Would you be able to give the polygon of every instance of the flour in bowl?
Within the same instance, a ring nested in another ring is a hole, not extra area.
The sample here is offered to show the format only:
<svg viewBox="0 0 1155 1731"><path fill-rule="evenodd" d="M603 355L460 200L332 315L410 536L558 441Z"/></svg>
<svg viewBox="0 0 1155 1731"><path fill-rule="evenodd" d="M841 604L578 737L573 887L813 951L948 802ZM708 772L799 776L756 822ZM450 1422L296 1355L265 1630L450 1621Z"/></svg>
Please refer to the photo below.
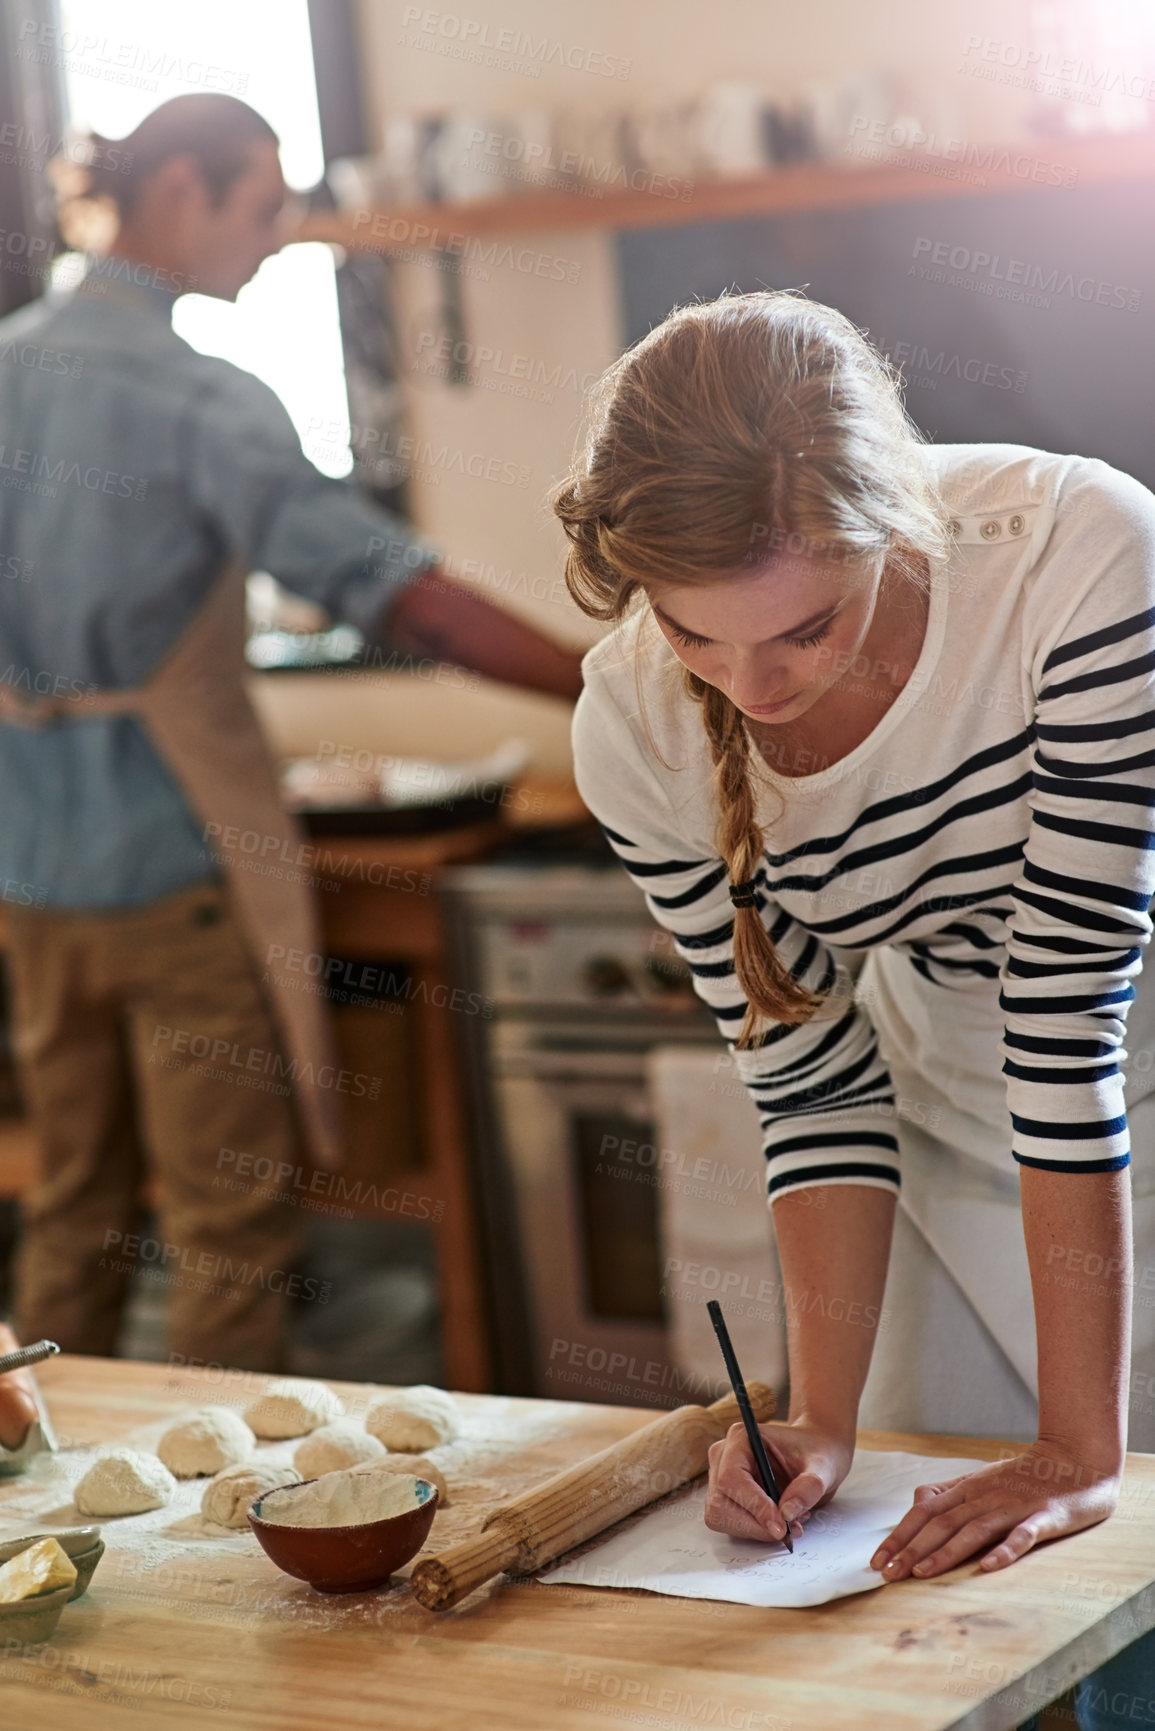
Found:
<svg viewBox="0 0 1155 1731"><path fill-rule="evenodd" d="M375 1475L346 1470L329 1473L309 1483L281 1489L262 1498L256 1510L258 1518L270 1524L320 1528L355 1526L403 1515L420 1506L431 1494L428 1485L411 1475L379 1474Z"/></svg>

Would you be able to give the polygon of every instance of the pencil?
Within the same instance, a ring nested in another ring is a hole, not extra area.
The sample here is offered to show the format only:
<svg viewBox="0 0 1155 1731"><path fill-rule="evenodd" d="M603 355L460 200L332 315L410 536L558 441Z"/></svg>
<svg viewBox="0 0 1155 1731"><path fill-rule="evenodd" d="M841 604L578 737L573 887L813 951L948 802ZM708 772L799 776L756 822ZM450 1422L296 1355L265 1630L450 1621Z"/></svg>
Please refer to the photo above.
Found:
<svg viewBox="0 0 1155 1731"><path fill-rule="evenodd" d="M706 1305L721 1348L729 1377L741 1414L757 1469L764 1489L777 1505L780 1495L762 1437L752 1410L747 1389L740 1370L720 1305L715 1299ZM788 1551L793 1553L794 1547L787 1521L784 1543Z"/></svg>

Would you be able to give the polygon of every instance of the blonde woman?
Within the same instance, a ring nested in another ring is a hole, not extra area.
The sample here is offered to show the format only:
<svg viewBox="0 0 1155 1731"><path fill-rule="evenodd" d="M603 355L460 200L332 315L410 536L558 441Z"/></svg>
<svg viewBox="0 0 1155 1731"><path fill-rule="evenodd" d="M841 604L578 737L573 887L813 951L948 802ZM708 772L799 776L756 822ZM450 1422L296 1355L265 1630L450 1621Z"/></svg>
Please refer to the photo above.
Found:
<svg viewBox="0 0 1155 1731"><path fill-rule="evenodd" d="M660 923L673 933L760 1109L790 1335L790 1417L763 1427L783 1484L780 1508L761 1492L740 1426L712 1450L706 1521L717 1531L774 1540L832 1495L850 1467L857 1425L1028 1439L1027 1454L924 1491L873 1560L887 1580L939 1574L967 1560L1001 1570L1037 1544L1108 1518L1117 1505L1125 1446L1153 1449L1155 1222L1150 1153L1155 1019L1141 996L1122 1044L1150 927L1155 751L1155 500L1139 483L1102 462L1010 445L926 446L910 423L888 367L845 316L790 293L758 293L678 310L612 367L596 392L582 458L553 501L568 538L567 584L588 615L620 624L587 655L574 735L579 788ZM1083 1685L1083 1725L1125 1724L1101 1675ZM1132 1134L1138 1260L1132 1364Z"/></svg>

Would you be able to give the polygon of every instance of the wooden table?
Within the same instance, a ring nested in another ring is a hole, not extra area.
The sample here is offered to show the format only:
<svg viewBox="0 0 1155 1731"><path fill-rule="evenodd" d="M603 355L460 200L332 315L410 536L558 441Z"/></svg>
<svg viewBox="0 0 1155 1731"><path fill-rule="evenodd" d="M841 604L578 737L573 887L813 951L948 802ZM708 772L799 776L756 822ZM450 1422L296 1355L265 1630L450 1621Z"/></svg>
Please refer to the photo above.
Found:
<svg viewBox="0 0 1155 1731"><path fill-rule="evenodd" d="M1004 1731L1155 1624L1155 1456L1130 1456L1121 1510L1110 1522L1034 1552L1004 1573L982 1577L971 1564L933 1582L905 1582L808 1610L768 1610L602 1589L496 1583L440 1617L421 1610L404 1587L334 1601L281 1574L251 1540L229 1552L204 1539L149 1575L114 1522L104 1523L109 1546L88 1596L69 1606L51 1643L0 1657L0 1723L25 1731L125 1731L125 1727L185 1726L191 1731L379 1731L587 1731L594 1724L676 1731L718 1726L743 1731ZM598 1406L463 1395L470 1416L521 1445L480 1445L453 1504L437 1516L429 1549L439 1550L474 1531L489 1507L645 1423L653 1413ZM247 1373L238 1385L161 1366L61 1357L39 1373L63 1447L108 1441L202 1401L249 1400L265 1380ZM865 1434L867 1446L993 1457L1006 1449L968 1439ZM16 1480L0 1484L0 1516L22 1489ZM335 1384L355 1407L366 1391Z"/></svg>

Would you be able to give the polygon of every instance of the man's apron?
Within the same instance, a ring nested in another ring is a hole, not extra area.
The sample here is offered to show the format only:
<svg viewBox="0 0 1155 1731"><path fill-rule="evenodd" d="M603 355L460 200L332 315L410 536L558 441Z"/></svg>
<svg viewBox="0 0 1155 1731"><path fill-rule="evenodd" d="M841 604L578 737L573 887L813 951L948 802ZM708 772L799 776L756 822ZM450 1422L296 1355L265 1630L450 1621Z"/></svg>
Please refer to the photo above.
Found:
<svg viewBox="0 0 1155 1731"><path fill-rule="evenodd" d="M245 565L233 560L222 570L204 602L152 675L138 687L96 692L74 700L25 696L0 684L0 720L34 727L57 721L82 722L88 716L130 715L142 724L204 826L207 847L224 866L235 911L268 1001L290 1070L303 1132L315 1163L331 1169L342 1162L342 1128L330 1023L323 1002L309 992L291 987L273 959L273 946L319 954L320 930L314 900L300 865L302 833L281 802L268 748L245 688Z"/></svg>

